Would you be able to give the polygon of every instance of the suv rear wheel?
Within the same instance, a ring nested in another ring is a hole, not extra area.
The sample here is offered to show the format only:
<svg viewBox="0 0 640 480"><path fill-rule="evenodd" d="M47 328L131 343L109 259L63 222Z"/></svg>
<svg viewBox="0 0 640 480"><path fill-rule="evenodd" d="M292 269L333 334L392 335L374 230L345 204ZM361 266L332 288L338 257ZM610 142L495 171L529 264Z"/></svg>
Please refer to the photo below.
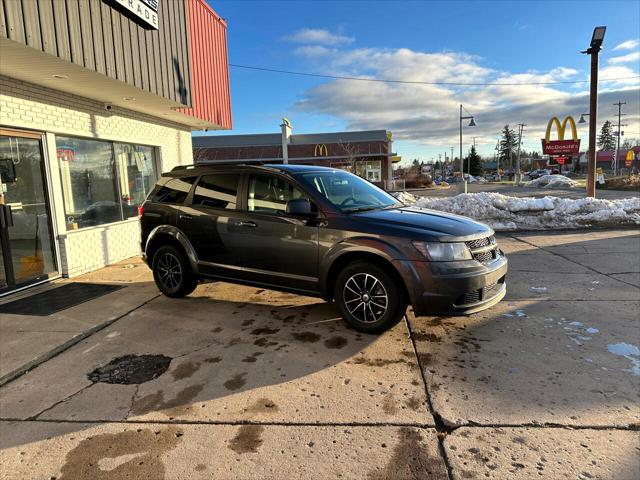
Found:
<svg viewBox="0 0 640 480"><path fill-rule="evenodd" d="M184 254L180 250L173 246L164 246L157 250L153 258L153 274L156 285L163 294L169 297L183 297L193 292L197 286L198 281L191 268Z"/></svg>
<svg viewBox="0 0 640 480"><path fill-rule="evenodd" d="M407 305L402 291L392 276L379 266L367 262L360 261L350 264L341 271L336 280L334 297L345 320L356 330L367 333L380 333L390 328L400 321L406 310Z"/></svg>

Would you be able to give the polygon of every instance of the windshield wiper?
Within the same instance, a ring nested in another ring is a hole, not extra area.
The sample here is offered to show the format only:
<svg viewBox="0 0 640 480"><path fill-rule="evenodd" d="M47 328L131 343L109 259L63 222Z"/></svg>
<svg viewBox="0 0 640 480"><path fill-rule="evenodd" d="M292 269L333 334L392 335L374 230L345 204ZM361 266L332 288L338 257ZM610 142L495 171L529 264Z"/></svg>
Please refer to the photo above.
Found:
<svg viewBox="0 0 640 480"><path fill-rule="evenodd" d="M376 210L382 208L379 206L372 206L371 205L367 206L352 207L341 210L344 212L350 213L354 212L367 211L372 210Z"/></svg>

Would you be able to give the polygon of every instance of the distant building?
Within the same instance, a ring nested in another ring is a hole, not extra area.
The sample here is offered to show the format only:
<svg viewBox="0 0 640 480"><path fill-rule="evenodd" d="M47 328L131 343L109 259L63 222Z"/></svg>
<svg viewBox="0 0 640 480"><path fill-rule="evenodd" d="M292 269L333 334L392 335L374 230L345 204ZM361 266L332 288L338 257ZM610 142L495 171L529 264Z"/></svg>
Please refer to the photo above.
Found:
<svg viewBox="0 0 640 480"><path fill-rule="evenodd" d="M392 150L392 133L385 130L358 131L308 134L289 134L287 144L288 161L292 163L324 166L343 169L356 174L374 183L381 185L392 179L392 164L401 160ZM283 163L283 134L218 135L198 136L193 137L194 161L199 164L207 163L261 161L267 163Z"/></svg>

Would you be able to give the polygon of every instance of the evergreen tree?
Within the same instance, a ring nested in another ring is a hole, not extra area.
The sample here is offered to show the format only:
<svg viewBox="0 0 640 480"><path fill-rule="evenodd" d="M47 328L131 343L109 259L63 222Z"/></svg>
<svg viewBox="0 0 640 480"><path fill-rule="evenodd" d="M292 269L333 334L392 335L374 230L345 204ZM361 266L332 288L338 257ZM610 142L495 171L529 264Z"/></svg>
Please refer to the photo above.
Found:
<svg viewBox="0 0 640 480"><path fill-rule="evenodd" d="M477 152L475 146L472 146L470 153L464 160L463 168L465 173L469 173L468 168L470 169L470 174L474 176L480 176L484 173L482 163L481 157Z"/></svg>
<svg viewBox="0 0 640 480"><path fill-rule="evenodd" d="M501 165L512 167L512 162L516 155L517 146L518 142L517 135L513 129L509 128L508 124L504 126L499 146L499 157Z"/></svg>
<svg viewBox="0 0 640 480"><path fill-rule="evenodd" d="M616 138L612 130L612 126L611 122L607 120L602 126L601 131L597 139L597 147L602 151L606 151L615 150L616 146Z"/></svg>

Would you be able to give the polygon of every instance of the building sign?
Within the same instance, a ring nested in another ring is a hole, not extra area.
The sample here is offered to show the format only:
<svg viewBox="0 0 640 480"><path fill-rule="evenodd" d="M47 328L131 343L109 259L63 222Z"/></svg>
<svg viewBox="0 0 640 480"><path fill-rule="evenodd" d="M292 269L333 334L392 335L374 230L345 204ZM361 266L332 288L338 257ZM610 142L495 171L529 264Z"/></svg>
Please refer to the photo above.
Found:
<svg viewBox="0 0 640 480"><path fill-rule="evenodd" d="M627 167L631 167L633 163L634 157L634 151L632 150L628 150L626 154L625 161L625 166Z"/></svg>
<svg viewBox="0 0 640 480"><path fill-rule="evenodd" d="M321 156L328 156L328 152L327 148L325 144L316 144L314 148L314 157Z"/></svg>
<svg viewBox="0 0 640 480"><path fill-rule="evenodd" d="M579 153L580 143L580 139L578 138L576 126L574 119L568 115L561 124L557 117L552 118L548 121L545 138L542 141L543 153L550 155L570 155ZM564 139L567 123L571 127L572 139L568 141ZM558 136L558 140L550 140L551 134L551 129L555 124Z"/></svg>
<svg viewBox="0 0 640 480"><path fill-rule="evenodd" d="M158 6L159 0L111 0L112 3L122 7L136 19L142 20L144 24L143 26L152 28L158 30Z"/></svg>

